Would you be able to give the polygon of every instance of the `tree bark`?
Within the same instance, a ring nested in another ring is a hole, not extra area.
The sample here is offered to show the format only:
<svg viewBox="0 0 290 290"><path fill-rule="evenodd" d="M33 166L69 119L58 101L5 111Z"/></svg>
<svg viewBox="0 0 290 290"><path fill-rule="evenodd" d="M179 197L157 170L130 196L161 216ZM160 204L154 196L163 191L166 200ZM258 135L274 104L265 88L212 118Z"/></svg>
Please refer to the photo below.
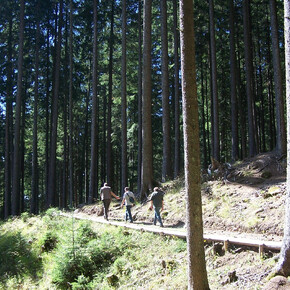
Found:
<svg viewBox="0 0 290 290"><path fill-rule="evenodd" d="M58 26L58 31L56 49L56 59L54 81L53 99L52 106L52 122L51 129L50 152L50 157L48 179L48 193L46 206L47 208L52 207L56 205L56 195L57 197L56 188L56 182L57 184L56 175L56 158L57 136L58 114L58 103L59 95L60 73L61 51L62 32L63 14L63 0L61 0L60 3L59 21Z"/></svg>
<svg viewBox="0 0 290 290"><path fill-rule="evenodd" d="M12 71L12 15L9 22L8 49L7 58L8 56L7 65L7 89L6 106L5 129L5 184L4 207L4 218L7 219L11 213L11 192L12 164L12 160L11 155L13 146L12 142L13 140L12 136L13 116L12 104L13 94L13 89L12 78L13 80Z"/></svg>
<svg viewBox="0 0 290 290"><path fill-rule="evenodd" d="M152 63L151 48L152 43L151 34L151 30L152 0L144 0L143 13L143 67L142 90L142 157L141 180L141 199L148 196L149 191L153 190L153 166L152 133L151 104L152 99L151 94L152 83L151 76L151 61Z"/></svg>
<svg viewBox="0 0 290 290"><path fill-rule="evenodd" d="M182 94L183 106L183 113L185 168L186 213L187 231L188 267L188 289L198 289L200 290L209 289L205 261L203 233L202 208L201 196L200 173L199 127L198 120L198 109L196 81L195 62L195 49L194 40L193 5L192 0L180 0L180 29L181 51Z"/></svg>
<svg viewBox="0 0 290 290"><path fill-rule="evenodd" d="M112 137L111 139L112 131L112 101L113 95L112 97L113 75L113 58L114 36L114 0L112 0L111 3L111 25L110 29L109 48L109 72L108 93L108 109L107 130L107 181L109 185L113 186L114 181L113 178L113 162L112 141Z"/></svg>
<svg viewBox="0 0 290 290"><path fill-rule="evenodd" d="M34 106L33 129L33 145L32 168L32 186L30 210L31 213L36 214L38 213L38 204L39 186L38 163L38 125L37 127L38 119L38 113L39 79L39 43L40 29L39 16L37 13L37 28L36 33L35 56L35 76L34 99ZM39 3L37 6L37 11L39 11Z"/></svg>
<svg viewBox="0 0 290 290"><path fill-rule="evenodd" d="M233 0L229 0L229 7L230 13L229 17L230 29L230 74L231 82L230 80L231 86L231 122L232 142L232 146L231 155L232 161L236 161L239 155L238 148L238 120L237 97L237 83L236 79L237 69L236 59L235 38L235 33L234 24L235 26L234 17L234 4Z"/></svg>
<svg viewBox="0 0 290 290"><path fill-rule="evenodd" d="M168 60L168 48L167 15L167 0L160 0L161 20L161 75L162 73L161 79L162 85L161 83L162 91L162 121L163 143L163 153L162 176L162 181L164 182L168 179L172 178L171 160L170 131L170 118L169 95L169 83Z"/></svg>
<svg viewBox="0 0 290 290"><path fill-rule="evenodd" d="M21 159L20 152L21 142L20 138L21 124L21 117L22 95L22 87L23 65L23 57L24 35L24 20L25 0L20 0L20 16L19 37L19 41L18 64L17 90L16 103L15 113L14 146L13 172L12 183L12 209L11 214L14 216L20 214L20 179Z"/></svg>
<svg viewBox="0 0 290 290"><path fill-rule="evenodd" d="M73 198L74 196L74 178L73 174L74 170L73 159L73 0L70 0L70 19L69 40L69 94L69 198L70 206L72 207L74 203L78 202Z"/></svg>
<svg viewBox="0 0 290 290"><path fill-rule="evenodd" d="M140 194L141 190L141 178L142 156L142 0L139 0L138 5L138 166L137 173L138 177L137 180L138 195Z"/></svg>
<svg viewBox="0 0 290 290"><path fill-rule="evenodd" d="M290 157L290 96L290 0L284 0L284 28L285 48L286 82L286 93L287 127L287 179L286 183L287 189L286 201L285 212L285 217L284 234L280 256L278 263L275 270L277 275L278 274L282 275L286 277L290 275Z"/></svg>
<svg viewBox="0 0 290 290"><path fill-rule="evenodd" d="M282 75L280 55L279 47L278 28L276 1L274 0L269 0L270 7L271 29L272 48L273 58L274 81L275 91L276 116L276 123L277 127L276 136L276 149L279 154L286 154L286 132L284 114L283 86L282 83Z"/></svg>
<svg viewBox="0 0 290 290"><path fill-rule="evenodd" d="M220 140L219 133L220 135L219 128L219 110L218 97L217 78L217 74L216 51L215 31L214 24L214 5L213 0L209 0L209 6L210 28L210 43L211 65L211 70L212 92L212 111L213 115L212 120L213 121L212 126L213 141L212 148L213 146L212 152L213 158L220 161Z"/></svg>
<svg viewBox="0 0 290 290"><path fill-rule="evenodd" d="M122 53L121 84L121 112L122 128L121 132L122 146L122 150L121 175L122 173L121 180L122 180L121 185L121 192L125 186L128 186L128 181L127 146L127 116L126 112L127 108L127 94L126 77L127 65L126 52L127 54L126 47L126 27L127 23L126 8L126 0L122 0Z"/></svg>
<svg viewBox="0 0 290 290"><path fill-rule="evenodd" d="M257 154L257 145L255 135L255 118L254 105L253 82L254 77L253 74L253 64L252 47L250 17L250 0L243 0L243 14L244 36L245 57L246 77L246 86L247 96L248 114L248 118L249 152L249 156L252 157Z"/></svg>
<svg viewBox="0 0 290 290"><path fill-rule="evenodd" d="M177 11L177 0L173 0L173 6L174 28L174 138L174 178L178 177L180 173L180 87L179 66L180 68L179 61L179 50L178 52L179 44L178 22Z"/></svg>
<svg viewBox="0 0 290 290"><path fill-rule="evenodd" d="M97 84L98 80L97 73L97 45L98 41L97 16L97 0L93 0L93 7L94 23L93 46L93 68L92 85L93 89L92 104L91 139L91 154L90 175L90 179L89 192L88 203L92 203L97 191L97 173L96 175L98 163L97 152L97 137L98 133L97 120L97 113L98 109L97 104Z"/></svg>

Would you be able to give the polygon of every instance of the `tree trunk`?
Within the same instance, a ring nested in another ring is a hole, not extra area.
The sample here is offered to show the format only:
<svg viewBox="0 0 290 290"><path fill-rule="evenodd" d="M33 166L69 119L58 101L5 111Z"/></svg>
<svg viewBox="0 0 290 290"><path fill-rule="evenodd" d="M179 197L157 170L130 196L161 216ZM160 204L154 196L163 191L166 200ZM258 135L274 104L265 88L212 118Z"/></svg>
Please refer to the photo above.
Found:
<svg viewBox="0 0 290 290"><path fill-rule="evenodd" d="M63 5L63 0L60 1L60 6L59 19L57 40L56 51L56 59L54 81L54 86L52 108L52 118L50 148L50 157L48 179L48 193L46 207L52 207L56 205L56 181L57 183L56 176L56 158L57 136L58 114L59 83L60 85L60 72L61 50L62 31Z"/></svg>
<svg viewBox="0 0 290 290"><path fill-rule="evenodd" d="M178 24L177 13L177 0L173 0L173 6L174 28L174 114L174 141L174 178L178 177L180 173L180 91L180 87L179 66L180 68L179 61L179 52L178 54L179 42Z"/></svg>
<svg viewBox="0 0 290 290"><path fill-rule="evenodd" d="M73 174L74 170L73 163L73 0L70 0L70 19L69 40L69 93L69 198L70 206L72 207L75 201L75 204L77 201L73 199L74 185L74 178Z"/></svg>
<svg viewBox="0 0 290 290"><path fill-rule="evenodd" d="M262 55L260 44L260 42L257 43L258 62L256 72L257 86L256 84L257 95L260 99L260 103L259 112L258 110L259 121L258 125L260 134L259 135L260 139L259 140L259 152L266 152L266 145L265 122L266 124L265 115L265 106L263 90L263 78L262 59ZM257 31L257 38L260 39L260 33L258 28Z"/></svg>
<svg viewBox="0 0 290 290"><path fill-rule="evenodd" d="M274 0L269 0L270 7L271 25L271 35L272 43L273 61L274 79L275 93L276 115L277 132L276 133L276 149L279 154L286 154L286 134L284 114L283 86L282 83L282 75L280 55L279 47L278 28L277 16L276 1Z"/></svg>
<svg viewBox="0 0 290 290"><path fill-rule="evenodd" d="M37 13L37 27L36 34L35 57L35 76L34 99L34 106L33 129L33 145L32 168L32 187L31 185L32 190L31 195L30 212L34 214L38 214L38 204L39 186L38 163L38 129L37 125L38 121L38 99L39 91L38 93L39 87L39 41L40 31L39 16ZM37 6L37 11L39 11L39 3Z"/></svg>
<svg viewBox="0 0 290 290"><path fill-rule="evenodd" d="M273 150L276 145L276 133L275 118L273 97L273 77L270 65L267 70L267 93L268 101L269 121L269 129L268 133L269 137L269 150ZM267 41L266 39L267 45L267 62L271 64L271 54L270 33L271 32L267 33ZM267 19L267 26L270 27L270 25L268 22L268 17Z"/></svg>
<svg viewBox="0 0 290 290"><path fill-rule="evenodd" d="M194 40L193 4L192 0L180 0L180 28L181 50L182 95L183 105L183 113L185 168L186 213L187 229L188 268L188 289L195 289L204 290L209 288L206 269L204 247L203 230L201 192L200 175L200 160L199 137L198 109L196 79L195 66L195 49Z"/></svg>
<svg viewBox="0 0 290 290"><path fill-rule="evenodd" d="M287 179L286 183L287 187L286 203L285 210L285 215L284 236L279 260L275 270L276 270L276 273L282 275L286 277L290 275L290 157L289 159L290 153L290 0L284 0L284 26L285 48L286 82L286 89L287 123L287 156L288 154L287 163Z"/></svg>
<svg viewBox="0 0 290 290"><path fill-rule="evenodd" d="M212 155L216 160L220 160L220 153L219 120L218 96L217 79L217 74L216 51L215 34L214 21L214 5L213 0L209 0L209 6L210 28L210 43L211 53L210 51L211 57L211 69L212 91L212 101L213 99L212 106L213 115L212 119L213 123L212 122L213 146Z"/></svg>
<svg viewBox="0 0 290 290"><path fill-rule="evenodd" d="M201 115L202 133L203 138L202 139L203 146L202 150L203 154L203 167L206 168L207 168L208 162L207 141L206 122L206 116L205 112L206 104L206 96L204 86L205 88L204 81L204 72L203 63L201 60L200 64L201 68L200 67L201 79L201 94L202 102Z"/></svg>
<svg viewBox="0 0 290 290"><path fill-rule="evenodd" d="M14 146L13 172L12 183L12 209L11 214L14 216L20 214L20 179L21 159L20 152L21 142L20 138L21 124L21 117L22 95L22 87L23 65L23 57L24 35L24 20L25 0L20 0L20 16L19 37L19 41L18 64L17 90L16 103L15 113Z"/></svg>
<svg viewBox="0 0 290 290"><path fill-rule="evenodd" d="M128 186L128 181L127 146L127 116L126 112L127 108L127 98L126 73L127 69L126 50L126 27L127 23L126 10L126 0L122 0L122 53L121 84L121 112L122 128L121 132L122 146L121 152L122 150L121 174L122 172L121 181L121 192L125 186Z"/></svg>
<svg viewBox="0 0 290 290"><path fill-rule="evenodd" d="M48 183L49 163L49 149L50 129L50 115L49 111L50 89L50 32L48 28L46 39L46 85L45 106L45 121L46 127L45 125L46 130L45 137L45 195L47 198L48 194ZM47 19L47 26L49 27L50 18L48 12Z"/></svg>
<svg viewBox="0 0 290 290"><path fill-rule="evenodd" d="M111 3L111 26L110 30L109 49L109 69L108 98L108 111L107 132L107 181L112 187L114 182L113 179L113 163L112 142L112 137L111 139L112 131L112 101L113 95L112 97L113 75L113 58L114 36L114 0L112 0Z"/></svg>
<svg viewBox="0 0 290 290"><path fill-rule="evenodd" d="M25 152L26 148L25 147L24 136L25 138L25 133L26 125L25 127L26 121L26 103L28 87L28 74L26 74L25 77L25 82L24 80L25 85L22 96L22 107L21 105L22 111L21 115L20 136L20 186L20 213L24 212L25 211L25 207L26 205L24 201L24 180L25 172L24 174Z"/></svg>
<svg viewBox="0 0 290 290"><path fill-rule="evenodd" d="M162 181L164 182L168 179L172 178L171 160L170 131L170 119L169 96L169 83L168 60L168 46L167 23L167 0L160 0L161 20L161 65L162 97L162 121L163 143L163 153L162 176Z"/></svg>
<svg viewBox="0 0 290 290"><path fill-rule="evenodd" d="M236 60L235 37L235 33L234 24L235 26L234 17L234 4L233 0L229 0L230 20L229 18L230 26L230 61L231 95L231 121L232 143L232 152L231 156L233 162L237 160L239 155L238 150L238 120L237 97L237 83L236 79L237 69Z"/></svg>
<svg viewBox="0 0 290 290"><path fill-rule="evenodd" d="M250 18L250 5L249 0L243 0L243 14L244 36L245 57L246 77L246 84L247 98L248 112L248 116L249 152L249 156L252 157L257 154L257 148L255 134L255 118L254 105L253 82L254 77L253 74L253 64L252 47Z"/></svg>
<svg viewBox="0 0 290 290"><path fill-rule="evenodd" d="M153 188L153 165L152 132L151 105L152 98L151 95L152 82L151 77L151 60L152 62L151 49L152 42L151 35L151 29L152 4L152 0L144 0L143 13L143 66L142 89L142 157L141 180L141 199L145 198L148 194Z"/></svg>
<svg viewBox="0 0 290 290"><path fill-rule="evenodd" d="M11 155L13 146L12 142L13 140L12 136L13 116L12 105L13 93L13 89L12 78L13 80L12 71L12 15L9 21L9 25L8 46L8 50L7 57L8 55L7 66L7 88L6 107L5 130L5 185L4 208L4 218L7 219L11 213L11 188L12 166L12 160Z"/></svg>
<svg viewBox="0 0 290 290"><path fill-rule="evenodd" d="M68 141L67 143L68 138L67 121L68 118L67 109L68 98L67 85L66 88L64 96L65 99L63 109L63 150L62 171L62 179L60 183L61 184L60 189L61 187L60 200L60 207L62 208L66 208L68 204L67 202L68 200L68 153L67 155L68 147ZM66 56L67 54L67 48L66 49ZM66 42L66 47L67 47L67 43ZM72 206L71 203L70 206Z"/></svg>
<svg viewBox="0 0 290 290"><path fill-rule="evenodd" d="M138 177L137 186L138 195L140 194L141 190L141 177L142 155L142 0L139 0L138 5L138 166L137 173Z"/></svg>
<svg viewBox="0 0 290 290"><path fill-rule="evenodd" d="M97 18L97 0L93 0L94 27L93 44L93 72L92 85L93 89L92 104L91 139L91 153L90 176L89 195L88 199L89 203L92 203L97 191L97 174L96 176L97 168L97 136L98 132L97 123L97 110L98 112L97 103L97 80L98 82L97 73L97 45L98 41Z"/></svg>
<svg viewBox="0 0 290 290"><path fill-rule="evenodd" d="M237 87L238 105L238 109L239 123L242 124L246 124L246 116L242 103L244 95L242 92L242 88L243 86L241 80L241 60L239 55L238 53L238 57L237 82ZM240 126L240 144L241 148L240 157L241 159L246 158L247 154L246 153L247 144L246 131L246 126Z"/></svg>

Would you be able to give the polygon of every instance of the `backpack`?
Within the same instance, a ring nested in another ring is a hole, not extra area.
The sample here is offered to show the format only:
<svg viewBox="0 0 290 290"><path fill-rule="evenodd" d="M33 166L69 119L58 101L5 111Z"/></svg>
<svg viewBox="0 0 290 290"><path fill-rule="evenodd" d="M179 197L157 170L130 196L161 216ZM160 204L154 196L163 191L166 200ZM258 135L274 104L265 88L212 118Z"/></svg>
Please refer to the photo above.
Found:
<svg viewBox="0 0 290 290"><path fill-rule="evenodd" d="M131 203L135 203L134 197L129 195L128 193L129 201Z"/></svg>

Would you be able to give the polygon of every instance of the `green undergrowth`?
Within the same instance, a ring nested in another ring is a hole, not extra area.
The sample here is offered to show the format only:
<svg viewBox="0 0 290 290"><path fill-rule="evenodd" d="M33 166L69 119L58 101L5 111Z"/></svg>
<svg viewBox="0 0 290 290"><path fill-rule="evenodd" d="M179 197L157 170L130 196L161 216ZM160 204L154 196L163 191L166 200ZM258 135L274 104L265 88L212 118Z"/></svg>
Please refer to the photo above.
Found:
<svg viewBox="0 0 290 290"><path fill-rule="evenodd" d="M166 289L186 289L186 266L184 262L186 255L186 244L184 240L164 237L142 232L128 230L123 228L94 224L88 221L79 221L72 218L60 217L57 210L50 210L44 216L34 217L24 216L20 218L12 219L0 225L0 248L1 252L0 263L0 289L115 289L124 287L128 289L136 289L136 287L151 289L166 287Z"/></svg>
<svg viewBox="0 0 290 290"><path fill-rule="evenodd" d="M159 289L187 289L187 256L186 243L183 239L164 236L145 232L89 222L60 216L57 210L51 209L41 216L33 216L25 215L0 224L0 289ZM212 289L239 289L241 281L245 285L242 275L261 275L273 267L273 260L269 257L260 258L257 252L251 251L238 251L233 247L225 254L221 246L206 244L205 248L209 282ZM222 285L232 271L236 271L239 279ZM254 284L247 284L248 289L260 289L261 279Z"/></svg>

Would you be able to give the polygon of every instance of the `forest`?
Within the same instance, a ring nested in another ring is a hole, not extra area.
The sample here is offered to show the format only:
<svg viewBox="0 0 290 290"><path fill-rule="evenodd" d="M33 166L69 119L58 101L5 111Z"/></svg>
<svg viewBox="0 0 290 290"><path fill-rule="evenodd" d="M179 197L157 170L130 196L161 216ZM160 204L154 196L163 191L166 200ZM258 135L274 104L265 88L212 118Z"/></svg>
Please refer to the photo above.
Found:
<svg viewBox="0 0 290 290"><path fill-rule="evenodd" d="M73 208L81 204L94 202L99 196L99 189L104 182L108 182L116 194L121 194L125 185L131 187L141 200L146 197L155 184L176 178L184 174L184 152L180 54L179 1L85 0L3 0L0 9L0 137L0 217L5 218L25 212L38 213L50 207ZM285 76L283 9L283 1L234 0L226 1L205 1L195 0L194 5L194 34L196 73L196 87L198 104L199 140L201 164L202 170L207 170L214 160L224 163L231 162L254 156L261 152L274 151L283 156L286 152L285 105Z"/></svg>

